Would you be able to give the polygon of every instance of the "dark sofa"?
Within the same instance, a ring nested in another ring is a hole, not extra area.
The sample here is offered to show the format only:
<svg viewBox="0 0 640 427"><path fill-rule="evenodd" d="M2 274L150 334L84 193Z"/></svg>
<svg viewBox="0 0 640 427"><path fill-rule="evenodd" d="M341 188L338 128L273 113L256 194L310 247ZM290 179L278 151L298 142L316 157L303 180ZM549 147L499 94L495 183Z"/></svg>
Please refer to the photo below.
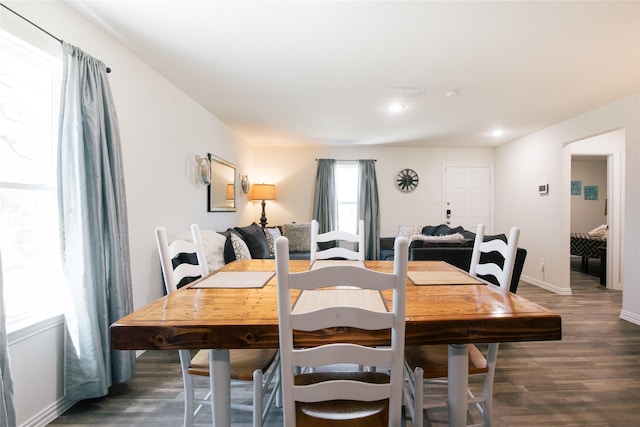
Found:
<svg viewBox="0 0 640 427"><path fill-rule="evenodd" d="M225 232L219 232L227 238L224 247L224 260L226 264L237 259L269 259L274 258L273 244L277 237L283 235L289 239L290 245L290 259L306 260L310 259L310 223L291 223L273 227L263 228L255 222L248 226L228 228ZM239 246L238 241L241 240L246 246Z"/></svg>
<svg viewBox="0 0 640 427"><path fill-rule="evenodd" d="M416 238L411 241L409 248L409 261L438 260L447 262L465 271L469 270L475 237L475 233L465 230L461 227L452 228L444 224L437 226L424 226L421 231L422 236L438 236L461 235L462 239L451 241L432 241ZM514 270L510 287L510 292L516 292L527 254L526 248L517 248ZM393 246L395 237L380 237L380 260L393 260ZM497 254L488 254L482 258L483 262L494 262L500 265L503 258ZM498 238L506 241L506 237L503 233L498 235L485 235L484 240L486 241ZM493 277L483 277L487 281L497 284Z"/></svg>

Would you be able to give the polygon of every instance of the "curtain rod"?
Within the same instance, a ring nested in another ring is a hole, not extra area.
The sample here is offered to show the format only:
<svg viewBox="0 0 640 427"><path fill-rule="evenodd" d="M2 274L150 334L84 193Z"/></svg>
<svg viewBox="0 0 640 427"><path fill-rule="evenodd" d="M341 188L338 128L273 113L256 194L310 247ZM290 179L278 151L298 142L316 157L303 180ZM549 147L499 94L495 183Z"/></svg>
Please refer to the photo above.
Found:
<svg viewBox="0 0 640 427"><path fill-rule="evenodd" d="M56 40L60 43L62 43L61 39L55 36L30 20L11 9L5 5L1 3L0 2L0 6L1 6L10 12L22 19L43 32L49 36ZM109 67L106 67L106 72L110 74L111 70Z"/></svg>
<svg viewBox="0 0 640 427"><path fill-rule="evenodd" d="M377 162L377 159L333 159L337 161L342 161L353 162L361 160L372 160ZM321 159L316 158L315 160L317 161Z"/></svg>

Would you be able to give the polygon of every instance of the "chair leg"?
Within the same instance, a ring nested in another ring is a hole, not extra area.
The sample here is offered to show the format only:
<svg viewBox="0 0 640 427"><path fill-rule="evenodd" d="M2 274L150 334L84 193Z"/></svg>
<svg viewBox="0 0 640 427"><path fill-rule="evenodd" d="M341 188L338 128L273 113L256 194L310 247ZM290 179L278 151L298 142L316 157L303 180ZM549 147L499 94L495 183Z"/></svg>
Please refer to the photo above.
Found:
<svg viewBox="0 0 640 427"><path fill-rule="evenodd" d="M276 382L277 392L276 390L275 404L277 408L282 408L283 404L282 387L281 388L282 380L280 362L279 357L276 363L278 364L276 367L277 371L275 380Z"/></svg>
<svg viewBox="0 0 640 427"><path fill-rule="evenodd" d="M187 372L190 364L191 355L189 350L178 350L180 358L183 381L184 395L184 427L192 427L194 420L194 398L195 398L193 377Z"/></svg>
<svg viewBox="0 0 640 427"><path fill-rule="evenodd" d="M413 402L414 406L413 413L413 427L423 427L423 416L424 408L423 410L424 400L424 388L423 369L420 367L416 367L413 373L414 389L414 398Z"/></svg>
<svg viewBox="0 0 640 427"><path fill-rule="evenodd" d="M488 347L487 361L488 371L484 378L483 389L483 397L484 401L483 410L483 418L485 427L490 427L492 424L492 407L493 387L497 357L499 347L499 343L491 343Z"/></svg>
<svg viewBox="0 0 640 427"><path fill-rule="evenodd" d="M252 410L253 418L253 427L261 427L263 422L263 394L262 390L263 386L263 372L257 368L253 373L253 412Z"/></svg>

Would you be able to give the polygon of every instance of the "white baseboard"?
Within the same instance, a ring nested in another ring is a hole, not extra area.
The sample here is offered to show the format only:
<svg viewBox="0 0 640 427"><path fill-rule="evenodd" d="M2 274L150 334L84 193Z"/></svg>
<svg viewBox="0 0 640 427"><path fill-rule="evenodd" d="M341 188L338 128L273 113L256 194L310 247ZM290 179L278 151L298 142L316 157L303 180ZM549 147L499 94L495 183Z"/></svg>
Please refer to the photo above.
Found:
<svg viewBox="0 0 640 427"><path fill-rule="evenodd" d="M18 427L43 427L47 425L73 406L77 402L62 398L25 422L19 425ZM136 353L136 358L140 357L146 350L138 350Z"/></svg>
<svg viewBox="0 0 640 427"><path fill-rule="evenodd" d="M522 275L521 280L549 291L561 295L572 295L572 292L570 288L562 288L547 282L542 281L532 277L524 275Z"/></svg>
<svg viewBox="0 0 640 427"><path fill-rule="evenodd" d="M630 322L637 325L640 325L640 315L625 310L621 310L620 314L620 318L622 319Z"/></svg>
<svg viewBox="0 0 640 427"><path fill-rule="evenodd" d="M19 426L20 427L43 427L47 425L61 415L67 410L73 406L76 402L63 398L53 404L39 413L34 416L30 419Z"/></svg>

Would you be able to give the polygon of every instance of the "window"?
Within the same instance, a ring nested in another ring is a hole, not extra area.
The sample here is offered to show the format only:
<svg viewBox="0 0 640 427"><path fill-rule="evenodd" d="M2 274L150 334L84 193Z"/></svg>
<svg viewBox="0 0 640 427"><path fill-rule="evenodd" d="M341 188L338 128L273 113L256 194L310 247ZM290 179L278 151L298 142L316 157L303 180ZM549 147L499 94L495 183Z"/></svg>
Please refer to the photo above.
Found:
<svg viewBox="0 0 640 427"><path fill-rule="evenodd" d="M337 221L339 230L357 234L358 230L358 207L359 185L359 168L357 162L336 161L336 186L337 208Z"/></svg>
<svg viewBox="0 0 640 427"><path fill-rule="evenodd" d="M17 324L56 307L56 296L60 293L61 271L56 181L56 162L58 111L60 92L61 61L0 30L0 247L2 262L5 303L9 330Z"/></svg>

